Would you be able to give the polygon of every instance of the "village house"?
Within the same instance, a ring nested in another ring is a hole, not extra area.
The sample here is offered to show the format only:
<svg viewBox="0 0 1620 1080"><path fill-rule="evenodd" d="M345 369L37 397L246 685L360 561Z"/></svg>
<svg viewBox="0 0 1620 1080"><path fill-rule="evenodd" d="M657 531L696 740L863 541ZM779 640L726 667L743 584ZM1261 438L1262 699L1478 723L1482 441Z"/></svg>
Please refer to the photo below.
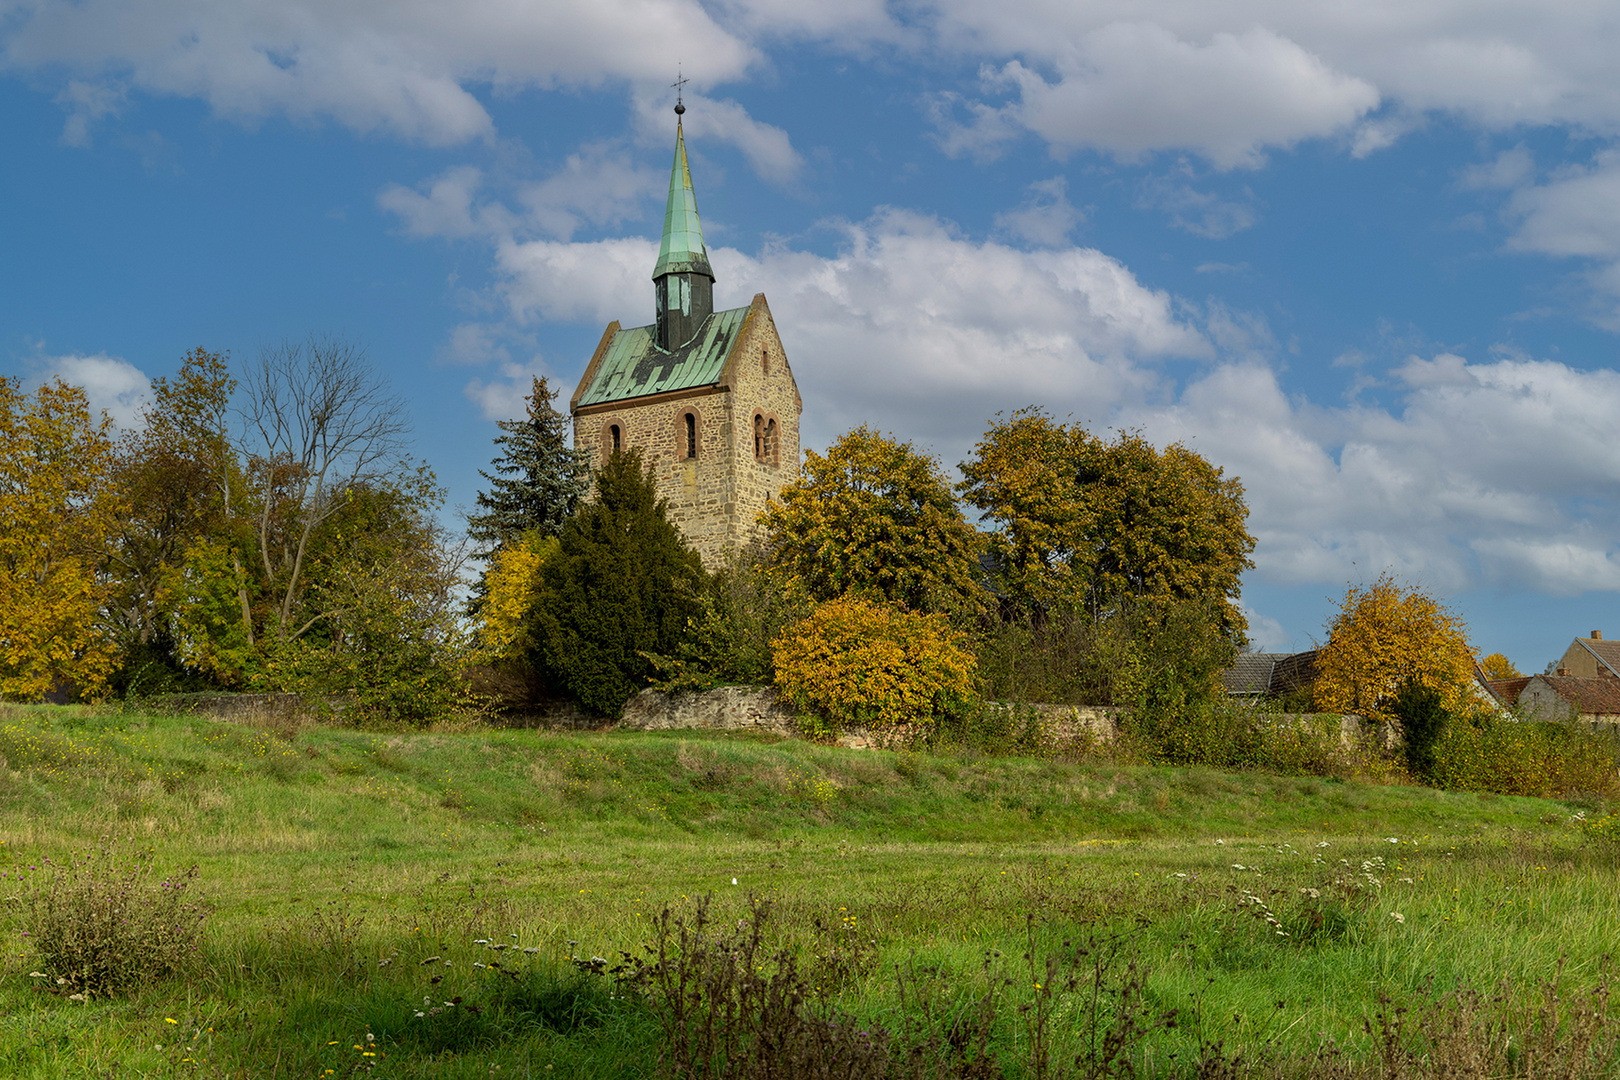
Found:
<svg viewBox="0 0 1620 1080"><path fill-rule="evenodd" d="M728 551L744 548L759 536L757 521L771 497L799 475L801 398L764 294L756 294L747 306L715 312L713 297L715 277L705 246L680 121L685 106L678 102L675 150L659 254L652 275L655 288L655 322L625 330L617 320L607 326L570 402L576 447L591 450L600 462L617 450L639 449L653 472L659 497L667 501L669 517L710 570L722 563Z"/></svg>

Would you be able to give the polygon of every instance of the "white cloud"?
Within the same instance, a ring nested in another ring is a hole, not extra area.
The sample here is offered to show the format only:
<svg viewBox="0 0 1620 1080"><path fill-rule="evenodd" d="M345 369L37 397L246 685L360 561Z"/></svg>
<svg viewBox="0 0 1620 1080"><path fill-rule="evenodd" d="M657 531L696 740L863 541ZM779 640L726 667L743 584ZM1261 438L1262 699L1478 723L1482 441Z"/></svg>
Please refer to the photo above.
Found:
<svg viewBox="0 0 1620 1080"><path fill-rule="evenodd" d="M445 146L491 135L492 119L467 86L483 84L502 89L596 85L605 80L638 83L655 71L660 84L671 56L702 57L709 79L737 79L757 58L751 47L716 23L696 0L601 0L579 3L473 0L452 4L420 0L239 0L36 0L14 9L0 47L0 66L27 72L66 71L79 87L64 103L70 111L68 138L76 137L96 115L97 92L124 85L154 94L201 98L219 115L248 121L277 113L304 120L329 119L360 132L384 131L415 141Z"/></svg>
<svg viewBox="0 0 1620 1080"><path fill-rule="evenodd" d="M447 238L502 235L510 231L511 224L497 203L474 207L474 199L483 183L484 173L476 167L463 166L450 169L415 190L391 183L377 195L378 206L400 216L409 234Z"/></svg>
<svg viewBox="0 0 1620 1080"><path fill-rule="evenodd" d="M97 122L106 116L119 114L125 103L125 95L121 87L114 85L101 85L80 80L72 80L56 95L55 101L67 114L60 141L67 146L90 147L92 130Z"/></svg>
<svg viewBox="0 0 1620 1080"><path fill-rule="evenodd" d="M1543 184L1519 190L1510 201L1510 212L1521 220L1509 244L1514 249L1561 256L1620 257L1620 151L1601 152L1589 167L1569 169Z"/></svg>
<svg viewBox="0 0 1620 1080"><path fill-rule="evenodd" d="M1225 239L1252 226L1257 221L1257 214L1250 203L1221 198L1213 193L1198 190L1184 180L1173 175L1147 177L1139 187L1137 205L1143 208L1158 209L1167 214L1173 226L1207 239Z"/></svg>
<svg viewBox="0 0 1620 1080"><path fill-rule="evenodd" d="M685 94L687 111L681 120L691 152L707 142L731 143L744 155L757 175L773 184L788 185L798 178L804 163L784 129L754 119L743 106L732 100L711 98L695 91ZM659 145L666 145L671 137L671 114L667 88L646 86L638 92L634 103L635 121L643 137Z"/></svg>
<svg viewBox="0 0 1620 1080"><path fill-rule="evenodd" d="M1018 207L997 213L994 218L995 228L1037 246L1057 247L1066 243L1069 233L1084 220L1085 215L1068 201L1066 191L1067 180L1058 176L1033 183L1027 189L1028 194Z"/></svg>
<svg viewBox="0 0 1620 1080"><path fill-rule="evenodd" d="M520 417L526 414L526 399L533 386L532 378L554 374L537 357L526 365L506 360L498 365L498 376L492 380L472 379L464 387L463 392L468 399L478 406L485 419L495 421Z"/></svg>
<svg viewBox="0 0 1620 1080"><path fill-rule="evenodd" d="M148 376L126 360L99 353L92 355L35 356L30 363L35 372L28 385L36 387L57 378L68 384L83 387L93 416L105 411L119 427L129 429L138 425L142 409L150 402L151 388Z"/></svg>
<svg viewBox="0 0 1620 1080"><path fill-rule="evenodd" d="M524 187L518 197L533 222L546 234L569 240L576 230L587 224L598 226L615 224L641 216L652 198L664 194L668 177L657 170L639 165L618 143L593 143L568 156L561 168L544 180Z"/></svg>
<svg viewBox="0 0 1620 1080"><path fill-rule="evenodd" d="M1060 152L1094 148L1131 161L1155 151L1186 148L1199 152L1220 168L1253 167L1263 163L1265 150L1345 130L1380 103L1375 86L1337 71L1299 45L1261 26L1235 33L1219 30L1203 42L1186 41L1154 22L1116 22L1080 35L1051 64L1055 82L1017 58L1001 68L1000 78L1017 89L1019 99L994 114L981 114L978 122L998 125L1013 121L1035 132Z"/></svg>

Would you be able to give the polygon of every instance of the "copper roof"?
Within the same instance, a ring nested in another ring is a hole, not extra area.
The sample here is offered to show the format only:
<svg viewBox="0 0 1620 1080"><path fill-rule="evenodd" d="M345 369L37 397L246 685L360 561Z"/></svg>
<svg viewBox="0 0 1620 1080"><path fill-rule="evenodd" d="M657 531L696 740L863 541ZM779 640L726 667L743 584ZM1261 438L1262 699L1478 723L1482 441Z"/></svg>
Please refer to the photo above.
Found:
<svg viewBox="0 0 1620 1080"><path fill-rule="evenodd" d="M750 310L750 306L711 313L692 340L674 350L664 350L656 344L654 325L616 331L591 379L573 404L575 409L650 395L717 384L735 339Z"/></svg>

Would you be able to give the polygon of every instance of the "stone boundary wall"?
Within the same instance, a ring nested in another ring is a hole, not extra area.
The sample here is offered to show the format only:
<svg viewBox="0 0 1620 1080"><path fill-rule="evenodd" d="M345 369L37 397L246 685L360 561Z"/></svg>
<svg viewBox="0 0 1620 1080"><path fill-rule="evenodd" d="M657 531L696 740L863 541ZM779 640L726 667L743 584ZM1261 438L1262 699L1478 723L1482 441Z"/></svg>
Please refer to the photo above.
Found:
<svg viewBox="0 0 1620 1080"><path fill-rule="evenodd" d="M583 730L625 729L632 730L754 731L786 738L801 737L797 714L770 687L727 686L705 691L668 694L651 689L642 691L627 704L618 723L589 716L571 704L561 704L535 712L512 714L497 719L498 726ZM289 693L269 694L208 693L164 696L152 700L161 707L235 721L247 718L298 720L314 718L302 695ZM1122 708L1032 704L999 706L1012 711L1031 710L1043 720L1052 739L1059 744L1089 741L1107 743L1117 737ZM1368 725L1361 717L1346 715L1338 719L1340 742L1347 748L1357 745L1370 733L1377 736L1384 751L1394 751L1401 743L1394 725ZM848 748L880 748L903 739L908 732L852 730L841 736L838 743ZM1306 717L1295 714L1276 714L1273 723L1293 723ZM342 702L331 701L328 705L341 713Z"/></svg>

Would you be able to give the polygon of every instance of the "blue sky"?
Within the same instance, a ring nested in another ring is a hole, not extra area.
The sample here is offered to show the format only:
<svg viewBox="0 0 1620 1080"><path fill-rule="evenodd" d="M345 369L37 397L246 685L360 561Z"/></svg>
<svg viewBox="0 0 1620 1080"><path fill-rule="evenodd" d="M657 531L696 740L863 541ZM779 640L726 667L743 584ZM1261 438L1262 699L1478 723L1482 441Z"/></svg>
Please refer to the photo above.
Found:
<svg viewBox="0 0 1620 1080"><path fill-rule="evenodd" d="M392 0L0 0L0 373L79 380L116 416L131 416L146 385L198 345L250 364L262 349L316 332L356 340L409 403L421 455L463 506L472 502L498 418L516 413L532 372L571 390L606 321L650 322L653 262L673 139L672 82L681 63L694 179L723 306L766 292L805 399L804 444L819 449L862 422L914 441L954 467L996 413L1034 404L1099 430L1135 426L1160 444L1181 439L1245 482L1258 549L1243 592L1259 647L1309 648L1347 586L1389 570L1442 596L1468 623L1476 645L1537 671L1579 633L1608 629L1620 584L1620 65L1620 18L1612 3L1258 0L1189 5L1168 0L930 0L533 2Z"/></svg>

